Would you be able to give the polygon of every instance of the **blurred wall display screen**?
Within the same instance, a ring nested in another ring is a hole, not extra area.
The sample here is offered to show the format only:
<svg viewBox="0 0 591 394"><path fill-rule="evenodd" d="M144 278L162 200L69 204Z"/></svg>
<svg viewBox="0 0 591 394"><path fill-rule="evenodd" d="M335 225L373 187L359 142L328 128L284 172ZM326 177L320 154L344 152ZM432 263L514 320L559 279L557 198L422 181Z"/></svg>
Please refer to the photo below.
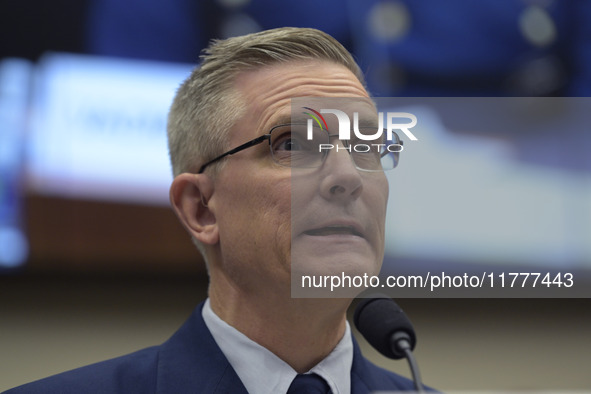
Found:
<svg viewBox="0 0 591 394"><path fill-rule="evenodd" d="M545 270L589 270L591 266L591 167L590 98L498 98L385 98L384 107L414 113L419 120L413 131L419 141L409 141L403 134L404 147L398 168L388 174L390 189L389 209L387 218L386 269L391 272L411 271L416 260L439 272L448 270L452 263L465 272L480 271L486 266L506 271L527 267Z"/></svg>
<svg viewBox="0 0 591 394"><path fill-rule="evenodd" d="M152 204L166 204L168 200L168 187L172 178L167 150L166 131L167 113L176 90L182 81L187 78L192 68L188 65L60 54L49 54L40 61L36 77L33 102L34 114L30 135L28 181L30 188L40 193L78 198Z"/></svg>

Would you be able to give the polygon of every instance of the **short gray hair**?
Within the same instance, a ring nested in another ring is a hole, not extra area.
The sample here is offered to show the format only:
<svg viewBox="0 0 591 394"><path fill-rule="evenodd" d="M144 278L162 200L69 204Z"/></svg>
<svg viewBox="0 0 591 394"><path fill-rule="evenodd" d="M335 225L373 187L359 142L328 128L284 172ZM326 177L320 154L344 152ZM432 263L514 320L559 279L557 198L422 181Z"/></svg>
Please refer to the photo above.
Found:
<svg viewBox="0 0 591 394"><path fill-rule="evenodd" d="M265 66L292 61L311 60L324 60L345 66L365 85L363 74L352 56L339 42L329 35L316 29L287 27L269 30L223 40L214 40L208 48L203 51L201 66L195 69L179 88L170 109L167 126L169 151L174 176L184 172L196 172L201 165L219 155L228 147L229 131L246 110L246 104L234 86L234 81L240 73Z"/></svg>

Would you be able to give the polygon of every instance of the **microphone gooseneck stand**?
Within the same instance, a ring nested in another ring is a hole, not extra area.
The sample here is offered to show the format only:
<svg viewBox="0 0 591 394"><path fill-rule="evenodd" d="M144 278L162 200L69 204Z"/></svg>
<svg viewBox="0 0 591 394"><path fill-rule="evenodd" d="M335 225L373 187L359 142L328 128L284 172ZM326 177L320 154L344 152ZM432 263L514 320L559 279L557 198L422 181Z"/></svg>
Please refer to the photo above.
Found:
<svg viewBox="0 0 591 394"><path fill-rule="evenodd" d="M416 337L413 326L408 318L397 304L392 299L380 295L375 298L370 298L362 300L357 306L354 317L354 324L368 342L377 350L386 357L393 359L397 359L406 358L409 364L413 378L415 389L419 392L423 393L424 389L417 362L412 352L416 344Z"/></svg>

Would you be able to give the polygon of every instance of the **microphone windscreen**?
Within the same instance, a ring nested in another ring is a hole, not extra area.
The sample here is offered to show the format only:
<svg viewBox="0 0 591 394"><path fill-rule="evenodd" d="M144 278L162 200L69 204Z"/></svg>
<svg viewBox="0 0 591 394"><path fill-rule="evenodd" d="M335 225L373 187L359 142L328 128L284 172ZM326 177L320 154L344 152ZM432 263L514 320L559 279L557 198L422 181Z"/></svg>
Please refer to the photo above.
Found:
<svg viewBox="0 0 591 394"><path fill-rule="evenodd" d="M399 359L404 357L404 353L393 351L391 344L391 338L394 333L399 332L405 332L409 337L411 349L414 349L416 344L416 336L412 325L410 321L399 306L390 298L381 297L364 299L358 304L354 316L354 324L368 342L378 351L388 358Z"/></svg>

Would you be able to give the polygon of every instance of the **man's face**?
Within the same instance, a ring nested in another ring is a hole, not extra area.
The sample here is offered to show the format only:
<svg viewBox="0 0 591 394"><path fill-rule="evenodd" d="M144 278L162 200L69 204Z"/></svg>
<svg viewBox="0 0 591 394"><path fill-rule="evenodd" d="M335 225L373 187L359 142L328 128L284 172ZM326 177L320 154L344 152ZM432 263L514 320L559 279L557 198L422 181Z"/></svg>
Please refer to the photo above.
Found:
<svg viewBox="0 0 591 394"><path fill-rule="evenodd" d="M387 181L383 173L360 172L355 167L348 153L344 151L330 153L319 168L292 169L274 163L267 142L232 155L216 177L214 193L209 201L210 208L214 209L219 229L222 270L229 279L243 291L256 292L262 289L279 292L289 290L291 272L308 275L317 274L363 273L376 274L383 258L384 242L384 223L388 189ZM234 147L268 132L274 126L290 122L291 97L368 97L367 93L355 76L343 66L325 62L310 61L274 65L241 74L235 83L247 105L245 116L232 128L229 147ZM327 118L329 130L337 130L336 122Z"/></svg>

